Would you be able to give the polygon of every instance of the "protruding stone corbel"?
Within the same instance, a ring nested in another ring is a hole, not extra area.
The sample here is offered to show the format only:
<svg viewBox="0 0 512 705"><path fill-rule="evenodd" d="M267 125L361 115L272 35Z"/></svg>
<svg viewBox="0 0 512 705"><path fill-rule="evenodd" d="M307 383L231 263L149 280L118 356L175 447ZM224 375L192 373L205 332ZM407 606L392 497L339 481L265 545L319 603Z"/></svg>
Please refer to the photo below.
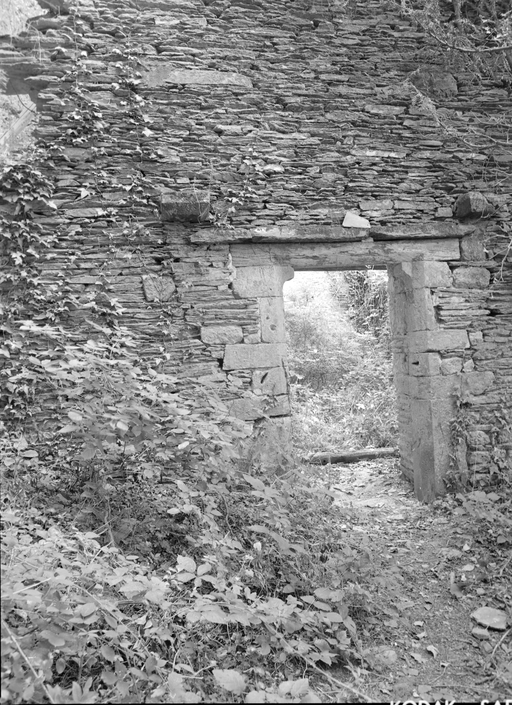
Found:
<svg viewBox="0 0 512 705"><path fill-rule="evenodd" d="M455 216L460 220L468 218L478 218L490 215L494 212L494 208L480 191L470 191L459 196L455 204Z"/></svg>

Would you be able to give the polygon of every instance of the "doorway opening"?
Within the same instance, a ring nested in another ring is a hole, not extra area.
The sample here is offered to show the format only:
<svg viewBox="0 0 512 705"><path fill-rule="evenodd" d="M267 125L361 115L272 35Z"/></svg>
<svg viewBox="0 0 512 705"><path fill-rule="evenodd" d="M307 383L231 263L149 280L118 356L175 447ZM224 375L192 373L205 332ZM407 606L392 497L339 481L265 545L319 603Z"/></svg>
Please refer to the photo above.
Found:
<svg viewBox="0 0 512 705"><path fill-rule="evenodd" d="M345 271L296 271L293 279L285 283L283 288L287 341L292 419L292 435L294 447L303 454L355 451L371 448L396 448L398 444L398 429L389 318L387 272L370 269Z"/></svg>

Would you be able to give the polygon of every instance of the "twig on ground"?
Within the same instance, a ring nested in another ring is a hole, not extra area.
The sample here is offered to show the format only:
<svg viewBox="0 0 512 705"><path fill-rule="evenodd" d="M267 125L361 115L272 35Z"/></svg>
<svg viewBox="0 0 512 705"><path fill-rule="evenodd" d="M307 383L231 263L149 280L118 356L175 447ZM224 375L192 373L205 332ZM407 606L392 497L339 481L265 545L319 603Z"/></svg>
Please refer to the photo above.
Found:
<svg viewBox="0 0 512 705"><path fill-rule="evenodd" d="M495 646L493 650L489 656L488 656L483 665L483 668L486 668L490 663L493 660L495 653L499 647L503 642L507 636L512 630L512 628L509 628L502 636L501 638Z"/></svg>

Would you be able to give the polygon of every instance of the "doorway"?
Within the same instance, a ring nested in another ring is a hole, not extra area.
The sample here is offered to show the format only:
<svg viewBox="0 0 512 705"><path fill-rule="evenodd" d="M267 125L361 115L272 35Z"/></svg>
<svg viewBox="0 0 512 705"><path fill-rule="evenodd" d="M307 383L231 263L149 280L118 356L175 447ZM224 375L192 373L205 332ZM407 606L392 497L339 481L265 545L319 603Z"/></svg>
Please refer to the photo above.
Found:
<svg viewBox="0 0 512 705"><path fill-rule="evenodd" d="M444 491L444 477L450 467L451 449L451 421L454 416L455 398L460 382L457 375L444 373L441 353L461 356L469 345L467 330L443 328L436 319L435 302L436 291L452 284L447 260L456 259L458 241L447 240L434 251L414 242L407 242L232 244L230 249L235 276L233 286L235 296L252 299L258 303L260 314L261 343L250 345L243 344L227 346L224 369L234 365L250 368L257 379L278 376L282 379L287 366L286 335L284 321L283 283L293 278L295 271L342 271L373 267L387 270L389 278L390 333L393 358L393 372L397 403L400 460L402 472L413 482L416 496L423 501L429 502ZM289 396L289 387L286 382L277 412L271 413L273 423L285 428L290 418L289 405L283 404L283 397Z"/></svg>

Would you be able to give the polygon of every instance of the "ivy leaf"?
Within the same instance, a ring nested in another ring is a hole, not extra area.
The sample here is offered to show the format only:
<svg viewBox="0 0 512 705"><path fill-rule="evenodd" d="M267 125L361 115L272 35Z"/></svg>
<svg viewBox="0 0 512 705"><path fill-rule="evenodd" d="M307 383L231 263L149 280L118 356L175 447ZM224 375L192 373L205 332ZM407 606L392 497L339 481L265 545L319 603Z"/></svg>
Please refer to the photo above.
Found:
<svg viewBox="0 0 512 705"><path fill-rule="evenodd" d="M101 678L103 682L107 685L111 686L115 684L118 680L118 676L112 671L106 670L104 670L101 675Z"/></svg>
<svg viewBox="0 0 512 705"><path fill-rule="evenodd" d="M90 616L92 614L98 610L97 605L94 603L90 602L81 606L79 609L81 616L86 617Z"/></svg>
<svg viewBox="0 0 512 705"><path fill-rule="evenodd" d="M248 483L249 484L257 490L262 491L266 490L265 489L265 485L262 481L247 474L244 474L244 478Z"/></svg>
<svg viewBox="0 0 512 705"><path fill-rule="evenodd" d="M80 456L82 459L87 460L92 459L96 454L97 449L93 446L88 445L83 451Z"/></svg>
<svg viewBox="0 0 512 705"><path fill-rule="evenodd" d="M196 564L194 560L189 557L178 555L177 559L177 563L176 570L179 572L196 573Z"/></svg>
<svg viewBox="0 0 512 705"><path fill-rule="evenodd" d="M66 642L64 638L58 634L49 630L43 630L40 635L40 636L44 638L51 643L54 647L58 648L64 646Z"/></svg>
<svg viewBox="0 0 512 705"><path fill-rule="evenodd" d="M294 697L300 697L307 694L309 690L309 681L306 677L306 679L299 679L293 682L290 690L290 694Z"/></svg>
<svg viewBox="0 0 512 705"><path fill-rule="evenodd" d="M103 656L106 660L110 662L114 662L116 658L116 655L114 650L111 646L104 644L103 646L102 644L100 651Z"/></svg>
<svg viewBox="0 0 512 705"><path fill-rule="evenodd" d="M218 684L224 689L230 692L240 695L244 692L246 685L246 679L238 671L231 669L213 669L213 675Z"/></svg>

